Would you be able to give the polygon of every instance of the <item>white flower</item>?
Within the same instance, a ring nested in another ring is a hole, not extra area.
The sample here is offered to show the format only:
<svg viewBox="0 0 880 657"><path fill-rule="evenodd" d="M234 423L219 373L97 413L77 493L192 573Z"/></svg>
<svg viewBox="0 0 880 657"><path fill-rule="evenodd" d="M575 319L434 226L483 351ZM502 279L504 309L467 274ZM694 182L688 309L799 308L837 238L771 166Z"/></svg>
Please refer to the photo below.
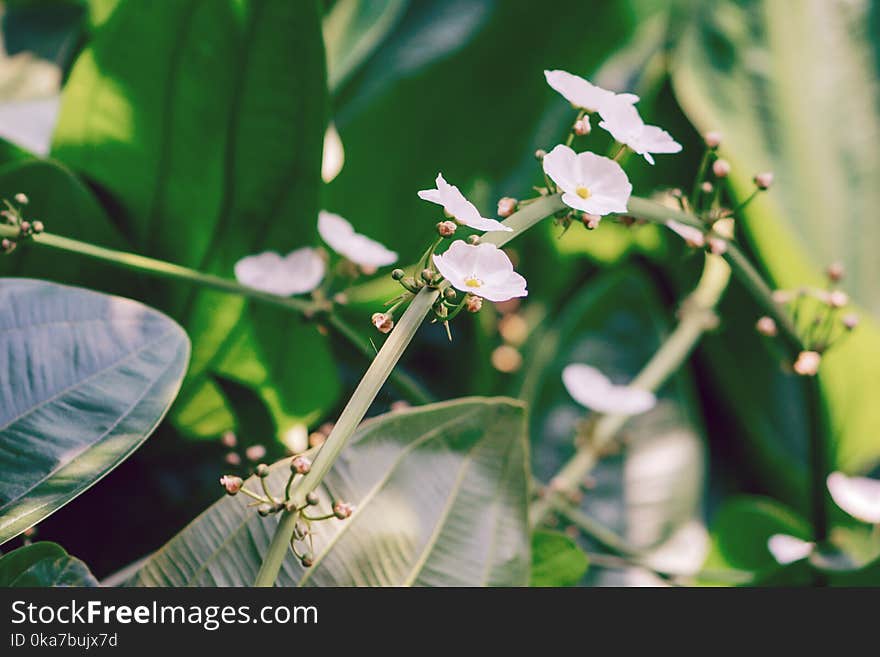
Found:
<svg viewBox="0 0 880 657"><path fill-rule="evenodd" d="M635 152L643 156L650 164L654 164L654 160L650 153L676 153L682 150L682 146L673 139L670 134L656 126L646 125L641 118L636 108L630 103L613 100L604 104L598 109L602 119L598 125L610 133L616 141L626 145Z"/></svg>
<svg viewBox="0 0 880 657"><path fill-rule="evenodd" d="M418 191L418 196L422 199L443 206L444 210L459 223L478 230L489 231L513 231L511 228L496 220L482 217L477 208L469 201L465 197L456 186L448 184L440 172L436 179L436 189Z"/></svg>
<svg viewBox="0 0 880 657"><path fill-rule="evenodd" d="M827 485L834 502L844 511L855 518L864 522L874 524L880 524L880 480L863 477L850 477L841 472L832 472L827 479Z"/></svg>
<svg viewBox="0 0 880 657"><path fill-rule="evenodd" d="M689 247L702 247L705 243L705 237L702 231L695 227L672 220L667 220L666 226L681 237Z"/></svg>
<svg viewBox="0 0 880 657"><path fill-rule="evenodd" d="M580 404L590 409L601 413L627 415L636 415L651 409L656 403L656 397L651 392L633 387L615 385L598 369L582 364L570 364L563 369L562 377L564 385L571 396Z"/></svg>
<svg viewBox="0 0 880 657"><path fill-rule="evenodd" d="M456 240L444 254L433 256L433 261L438 270L453 287L464 292L495 302L507 301L512 298L527 296L526 281L523 277L514 271L513 265L508 256L494 244L486 243L471 245L461 240Z"/></svg>
<svg viewBox="0 0 880 657"><path fill-rule="evenodd" d="M358 265L370 268L380 267L392 264L397 261L397 254L375 241L355 232L351 224L339 215L321 210L318 221L318 230L321 237L333 250Z"/></svg>
<svg viewBox="0 0 880 657"><path fill-rule="evenodd" d="M774 534L768 539L767 548L774 558L779 564L784 565L799 561L809 556L816 545L812 542L808 542L790 535L782 534Z"/></svg>
<svg viewBox="0 0 880 657"><path fill-rule="evenodd" d="M563 192L562 201L568 206L592 215L605 215L616 212L626 212L632 186L619 164L611 159L588 152L577 154L570 148L564 145L558 145L543 158L543 167L545 172Z"/></svg>
<svg viewBox="0 0 880 657"><path fill-rule="evenodd" d="M616 99L620 102L631 104L639 100L638 96L631 94L617 94L594 85L581 77L562 70L545 70L544 74L549 86L559 93L574 106L590 112L598 111L603 103Z"/></svg>
<svg viewBox="0 0 880 657"><path fill-rule="evenodd" d="M332 121L328 126L324 136L323 149L322 166L321 170L322 180L326 183L332 182L342 170L344 163L344 150L341 138Z"/></svg>
<svg viewBox="0 0 880 657"><path fill-rule="evenodd" d="M310 292L319 285L325 274L325 262L316 249L305 247L293 251L284 257L274 252L267 252L243 258L235 264L234 271L237 281L246 286L280 296L288 296Z"/></svg>

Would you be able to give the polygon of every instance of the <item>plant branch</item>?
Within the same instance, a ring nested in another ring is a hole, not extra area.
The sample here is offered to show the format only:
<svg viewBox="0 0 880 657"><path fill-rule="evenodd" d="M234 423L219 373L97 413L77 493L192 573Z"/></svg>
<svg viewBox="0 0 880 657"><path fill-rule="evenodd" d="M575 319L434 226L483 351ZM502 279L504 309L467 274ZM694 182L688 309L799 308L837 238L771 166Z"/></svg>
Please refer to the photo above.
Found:
<svg viewBox="0 0 880 657"><path fill-rule="evenodd" d="M375 353L371 346L348 324L336 313L329 311L327 305L296 298L279 296L242 285L233 280L205 273L161 260L99 246L49 233L41 233L27 239L22 245L33 244L37 246L73 253L126 269L158 277L180 281L231 294L240 296L299 313L305 317L310 317L321 311L326 311L327 323L368 360L372 359ZM402 372L396 372L392 375L394 383L409 401L416 404L428 403L433 399L416 380ZM0 238L16 239L19 233L18 228L10 225L0 225Z"/></svg>
<svg viewBox="0 0 880 657"><path fill-rule="evenodd" d="M703 271L695 290L682 303L679 323L654 355L631 383L633 387L651 391L655 391L681 366L703 334L718 323L714 309L727 287L730 277L730 267L718 256L706 253ZM532 504L531 517L533 526L539 526L552 510L557 498L577 492L581 483L607 449L629 417L625 415L602 415L595 424L588 438L552 480L546 495Z"/></svg>

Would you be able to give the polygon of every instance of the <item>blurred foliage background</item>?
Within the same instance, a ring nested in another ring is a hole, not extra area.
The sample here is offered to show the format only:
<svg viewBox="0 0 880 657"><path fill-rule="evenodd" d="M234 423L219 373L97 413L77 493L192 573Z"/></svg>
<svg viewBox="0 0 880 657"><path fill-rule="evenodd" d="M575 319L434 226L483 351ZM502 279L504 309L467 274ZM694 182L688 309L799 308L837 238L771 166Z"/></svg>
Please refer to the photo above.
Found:
<svg viewBox="0 0 880 657"><path fill-rule="evenodd" d="M24 190L52 232L155 256L228 277L237 258L266 248L283 251L315 241L315 218L320 207L340 213L365 233L414 261L430 237L436 213L415 196L441 171L487 214L501 195L523 196L540 181L533 151L552 147L568 130L571 108L544 83L543 69L567 69L608 88L639 93L641 115L670 131L685 149L651 167L637 157L626 164L637 194L691 184L702 150L701 131L723 131L722 155L732 162L731 193L744 198L757 171L774 170L775 188L749 207L743 229L744 246L778 287L819 284L824 266L839 260L847 266L846 287L862 311L862 326L823 366L821 381L833 467L868 474L880 463L880 365L879 150L880 3L856 0L803 0L795 11L782 0L560 0L539 4L525 0L337 0L318 4L262 1L8 0L3 7L0 77L0 191L5 197ZM57 539L103 576L157 548L218 496L217 474L227 468L219 435L235 429L242 446L265 444L271 458L285 454L283 440L333 419L366 365L361 355L308 322L228 296L159 283L76 259L35 252L0 261L0 274L46 278L130 296L168 312L186 328L194 344L192 368L170 418L138 453L94 488L39 526L39 538ZM748 517L756 544L781 526L798 535L798 514L806 514L806 401L771 343L753 331L760 310L735 282L721 305L721 323L662 392L659 407L627 426L628 449L602 461L583 509L652 554L658 568L699 561L712 544L711 564L761 569L770 555L737 548ZM543 481L572 453L571 432L581 412L561 387L560 370L572 360L589 362L624 380L639 370L674 323L676 303L693 287L700 264L675 237L648 225L632 231L606 221L598 231L562 230L547 223L513 245L531 293L515 314L526 330L505 331L511 308L490 309L456 324L453 344L438 327L423 327L403 364L436 399L506 393L529 402L534 474ZM395 289L384 278L350 290L346 318L369 335L368 317ZM341 140L345 163L332 182L319 182L325 130L332 123ZM586 583L641 583L644 572L593 570ZM523 357L509 373L492 367L491 354L506 341ZM373 410L382 412L401 395L389 385ZM771 496L787 507L782 512L770 502L741 494Z"/></svg>

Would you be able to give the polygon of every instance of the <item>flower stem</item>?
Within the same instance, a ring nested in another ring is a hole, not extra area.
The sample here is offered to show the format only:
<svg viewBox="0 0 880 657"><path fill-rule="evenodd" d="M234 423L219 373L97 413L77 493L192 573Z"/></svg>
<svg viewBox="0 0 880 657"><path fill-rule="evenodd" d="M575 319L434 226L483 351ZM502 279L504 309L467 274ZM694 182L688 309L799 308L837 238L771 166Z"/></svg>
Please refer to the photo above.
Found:
<svg viewBox="0 0 880 657"><path fill-rule="evenodd" d="M235 281L156 259L103 247L49 233L41 233L28 238L24 243L72 253L104 262L121 268L135 271L158 277L181 281L236 295L297 312L307 317L326 307L307 300L275 295L242 285ZM375 352L365 340L334 312L329 312L326 316L327 323L369 360ZM432 397L413 379L401 371L393 374L393 381L404 396L413 403L422 404L430 402ZM18 227L0 224L0 238L16 239L19 234Z"/></svg>
<svg viewBox="0 0 880 657"><path fill-rule="evenodd" d="M364 417L370 406L442 292L441 288L423 288L416 294L367 370L342 412L333 429L314 459L310 471L294 485L288 505L293 508L302 507L308 493L316 488L330 469ZM564 207L558 194L541 199L512 215L504 222L512 231L497 231L486 234L481 241L492 243L499 247ZM273 586L280 569L296 522L287 520L293 514L287 513L279 524L256 580L254 586Z"/></svg>
<svg viewBox="0 0 880 657"><path fill-rule="evenodd" d="M727 287L730 277L730 267L718 256L707 254L702 274L695 289L685 300L681 308L681 319L676 327L630 385L644 390L655 391L675 372L679 369L703 334L717 324L714 309ZM534 502L530 511L533 526L539 526L553 509L558 497L577 491L581 483L598 461L629 417L625 415L602 415L594 425L589 437L552 480L551 488L545 497Z"/></svg>

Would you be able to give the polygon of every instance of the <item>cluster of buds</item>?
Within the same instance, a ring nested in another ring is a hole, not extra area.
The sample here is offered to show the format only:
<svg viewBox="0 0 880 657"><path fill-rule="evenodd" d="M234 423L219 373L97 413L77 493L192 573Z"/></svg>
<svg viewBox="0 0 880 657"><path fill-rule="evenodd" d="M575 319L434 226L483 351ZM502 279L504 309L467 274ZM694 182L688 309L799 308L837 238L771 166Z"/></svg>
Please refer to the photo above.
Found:
<svg viewBox="0 0 880 657"><path fill-rule="evenodd" d="M256 463L263 460L267 453L266 447L262 444L256 443L248 446L242 450L239 444L238 436L232 431L226 431L221 435L220 440L221 445L228 450L224 456L224 460L227 465L234 467L240 466L245 460L251 463Z"/></svg>
<svg viewBox="0 0 880 657"><path fill-rule="evenodd" d="M789 310L804 348L798 355L791 367L796 374L803 376L813 376L817 374L823 356L845 336L854 330L860 321L855 313L842 314L842 310L849 304L849 296L836 286L843 280L845 272L842 264L834 263L826 269L827 287L823 289L804 287L793 290L776 290L773 294L773 302ZM763 335L772 337L778 334L778 328L775 321L769 317L761 317L756 324L757 331Z"/></svg>
<svg viewBox="0 0 880 657"><path fill-rule="evenodd" d="M0 249L3 253L8 254L14 251L19 241L30 238L44 231L44 224L39 220L31 221L24 218L23 209L30 201L24 193L17 193L13 198L13 202L4 199L5 210L0 211L5 227L12 228L11 232L0 240Z"/></svg>

